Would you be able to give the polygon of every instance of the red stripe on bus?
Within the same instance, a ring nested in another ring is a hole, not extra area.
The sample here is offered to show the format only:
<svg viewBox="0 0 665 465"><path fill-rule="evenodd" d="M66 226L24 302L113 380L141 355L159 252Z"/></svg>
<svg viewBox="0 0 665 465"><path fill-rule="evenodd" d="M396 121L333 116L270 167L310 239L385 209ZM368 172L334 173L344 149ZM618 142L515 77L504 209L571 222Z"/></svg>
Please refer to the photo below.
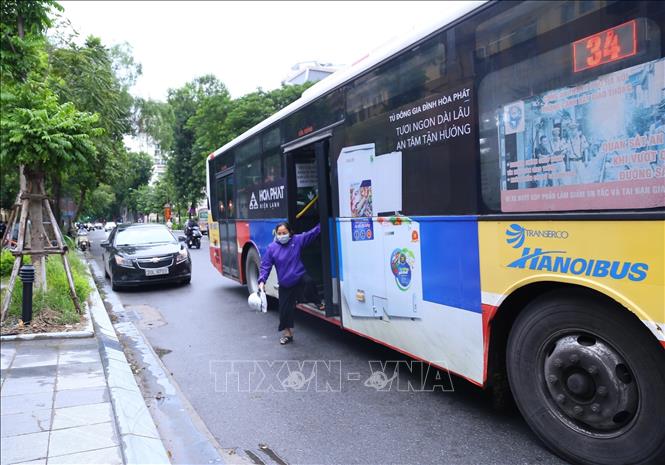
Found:
<svg viewBox="0 0 665 465"><path fill-rule="evenodd" d="M483 382L486 382L487 376L489 353L490 327L490 323L499 307L486 304L481 304L482 314L483 345Z"/></svg>
<svg viewBox="0 0 665 465"><path fill-rule="evenodd" d="M238 248L238 250L243 250L245 245L250 241L250 227L248 222L238 221L236 224L236 233ZM244 265L242 262L242 251L238 255L239 282L243 283L245 282L244 273Z"/></svg>
<svg viewBox="0 0 665 465"><path fill-rule="evenodd" d="M405 355L415 360L424 362L442 371L452 374L465 380L473 384L482 388L484 384L469 378L456 372L449 369L428 361L424 359L392 345L356 331L346 327L341 327L345 330L349 332L367 339L396 351Z"/></svg>
<svg viewBox="0 0 665 465"><path fill-rule="evenodd" d="M295 306L300 310L324 320L341 327L341 320L323 315L322 315L310 309L305 306L299 304Z"/></svg>
<svg viewBox="0 0 665 465"><path fill-rule="evenodd" d="M220 249L211 245L209 247L210 258L211 262L216 269L221 273L222 273L221 261Z"/></svg>
<svg viewBox="0 0 665 465"><path fill-rule="evenodd" d="M665 341L659 341L660 343L663 347L665 350Z"/></svg>

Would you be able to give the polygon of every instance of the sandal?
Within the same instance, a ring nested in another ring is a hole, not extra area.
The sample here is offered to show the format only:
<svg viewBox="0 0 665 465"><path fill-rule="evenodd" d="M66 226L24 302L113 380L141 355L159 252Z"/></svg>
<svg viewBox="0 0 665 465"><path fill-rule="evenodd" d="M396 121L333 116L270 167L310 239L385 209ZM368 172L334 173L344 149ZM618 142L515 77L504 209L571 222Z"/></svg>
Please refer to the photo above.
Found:
<svg viewBox="0 0 665 465"><path fill-rule="evenodd" d="M293 342L293 336L282 336L279 341L281 345L282 344L283 345Z"/></svg>

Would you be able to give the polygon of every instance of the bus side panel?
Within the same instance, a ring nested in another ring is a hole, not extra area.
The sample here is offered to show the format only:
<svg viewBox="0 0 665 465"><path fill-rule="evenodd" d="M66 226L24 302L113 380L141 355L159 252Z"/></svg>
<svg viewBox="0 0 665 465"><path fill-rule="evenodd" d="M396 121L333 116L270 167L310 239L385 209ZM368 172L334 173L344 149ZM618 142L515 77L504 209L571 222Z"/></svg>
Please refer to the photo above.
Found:
<svg viewBox="0 0 665 465"><path fill-rule="evenodd" d="M249 238L258 248L259 255L263 257L269 244L274 240L274 230L278 223L286 220L280 219L272 219L268 220L255 220L247 223L249 226Z"/></svg>
<svg viewBox="0 0 665 465"><path fill-rule="evenodd" d="M542 281L553 281L569 283L592 288L612 298L636 314L665 348L665 242L665 221L488 221L479 223L482 295L483 308L492 315L504 299L513 291L527 284Z"/></svg>
<svg viewBox="0 0 665 465"><path fill-rule="evenodd" d="M222 258L221 254L220 243L219 224L216 222L209 222L209 247L210 259L213 266L222 274Z"/></svg>
<svg viewBox="0 0 665 465"><path fill-rule="evenodd" d="M388 345L415 358L425 360L478 384L483 384L483 340L478 249L478 229L476 217L442 217L412 218L373 218L371 229L365 218L360 220L343 218L338 220L338 231L342 320L345 328ZM369 239L358 231L373 231Z"/></svg>

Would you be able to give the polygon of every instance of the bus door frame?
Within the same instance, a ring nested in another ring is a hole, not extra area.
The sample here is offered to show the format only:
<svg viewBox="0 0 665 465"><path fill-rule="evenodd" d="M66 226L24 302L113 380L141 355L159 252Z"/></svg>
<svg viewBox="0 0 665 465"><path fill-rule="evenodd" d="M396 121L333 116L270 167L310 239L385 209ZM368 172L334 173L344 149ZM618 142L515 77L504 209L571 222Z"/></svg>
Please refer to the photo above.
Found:
<svg viewBox="0 0 665 465"><path fill-rule="evenodd" d="M224 190L223 195L224 209L224 213L218 215L218 223L220 239L220 249L222 274L236 278L239 278L239 271L237 247L237 237L235 213L235 180L233 168L229 168L215 177L215 189L217 189L218 183L223 182ZM232 217L229 217L229 199L227 195L229 191L228 181L230 178L233 183L231 195L232 207L233 210ZM222 200L219 191L217 197L218 202Z"/></svg>
<svg viewBox="0 0 665 465"><path fill-rule="evenodd" d="M331 246L331 240L337 240L330 230L330 220L333 214L331 202L331 177L329 160L330 143L333 131L329 130L311 136L303 140L298 140L284 145L283 148L286 164L288 200L288 222L294 224L296 220L295 203L296 182L294 152L304 147L313 146L317 172L318 192L319 218L321 229L321 257L323 288L325 304L325 317L339 316L338 307L333 305L333 282L331 270L331 251L338 249Z"/></svg>

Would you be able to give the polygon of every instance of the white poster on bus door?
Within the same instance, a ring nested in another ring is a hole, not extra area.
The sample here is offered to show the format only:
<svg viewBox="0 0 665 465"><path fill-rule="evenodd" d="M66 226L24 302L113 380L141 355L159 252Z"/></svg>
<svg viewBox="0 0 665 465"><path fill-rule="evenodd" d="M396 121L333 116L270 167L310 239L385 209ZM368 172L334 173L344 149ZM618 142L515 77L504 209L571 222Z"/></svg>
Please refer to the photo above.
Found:
<svg viewBox="0 0 665 465"><path fill-rule="evenodd" d="M374 217L382 214L399 212L402 208L402 153L398 151L376 156L374 143L343 148L337 161L340 216L349 218L366 217Z"/></svg>

